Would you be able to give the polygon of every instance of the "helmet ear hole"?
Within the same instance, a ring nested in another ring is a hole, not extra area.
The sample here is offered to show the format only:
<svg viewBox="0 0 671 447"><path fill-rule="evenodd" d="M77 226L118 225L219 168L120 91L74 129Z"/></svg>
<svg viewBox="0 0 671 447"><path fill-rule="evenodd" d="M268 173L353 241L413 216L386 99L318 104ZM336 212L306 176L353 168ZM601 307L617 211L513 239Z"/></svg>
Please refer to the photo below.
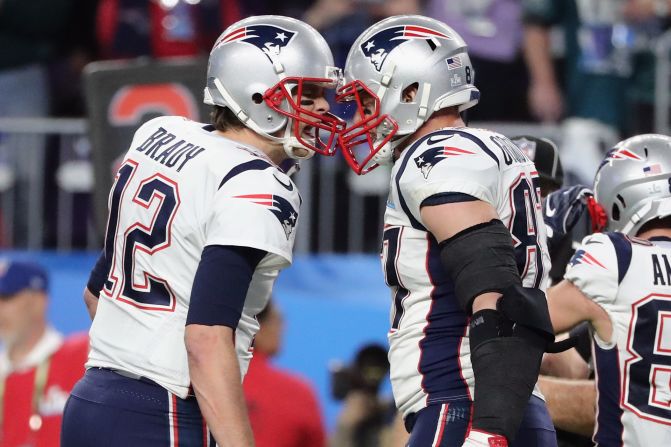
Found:
<svg viewBox="0 0 671 447"><path fill-rule="evenodd" d="M257 92L252 95L252 101L256 104L261 104L263 101L263 96L262 94Z"/></svg>
<svg viewBox="0 0 671 447"><path fill-rule="evenodd" d="M612 206L611 212L611 216L612 220L617 221L619 221L620 217L620 209L618 205L614 203Z"/></svg>
<svg viewBox="0 0 671 447"><path fill-rule="evenodd" d="M419 87L419 82L414 82L405 88L402 93L401 101L404 103L411 103L415 102L415 101Z"/></svg>

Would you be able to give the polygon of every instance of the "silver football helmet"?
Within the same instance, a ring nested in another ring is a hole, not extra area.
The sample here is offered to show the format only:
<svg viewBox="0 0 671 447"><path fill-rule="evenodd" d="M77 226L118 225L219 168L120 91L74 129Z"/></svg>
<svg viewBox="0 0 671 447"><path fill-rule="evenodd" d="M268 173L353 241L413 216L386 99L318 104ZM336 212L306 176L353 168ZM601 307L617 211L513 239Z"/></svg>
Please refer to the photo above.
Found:
<svg viewBox="0 0 671 447"><path fill-rule="evenodd" d="M326 88L337 88L342 78L340 70L334 66L332 53L323 37L314 28L303 22L286 16L251 16L232 25L224 31L214 45L209 57L204 102L229 108L243 124L257 133L282 145L291 158L307 158L315 152L333 156L337 132L343 125L341 120L329 113L317 113L301 107L300 101L305 83L314 84ZM295 152L297 148L308 149L308 156L302 157Z"/></svg>
<svg viewBox="0 0 671 447"><path fill-rule="evenodd" d="M657 134L643 134L621 141L608 153L597 171L594 184L595 200L603 207L607 216L607 230L620 232L634 236L643 225L653 219L665 217L671 215L671 137Z"/></svg>
<svg viewBox="0 0 671 447"><path fill-rule="evenodd" d="M337 100L341 102L354 101L357 108L354 122L339 134L339 145L350 167L359 174L365 174L380 164L391 164L394 147L415 131L436 111L458 105L460 112L477 104L480 95L478 89L474 87L474 73L464 40L451 28L438 20L418 15L403 15L386 18L364 31L354 43L348 55L345 68L345 85L339 89ZM403 97L407 87L418 87L414 102L406 102ZM362 145L369 151L359 161L355 153ZM372 95L374 104L363 102Z"/></svg>

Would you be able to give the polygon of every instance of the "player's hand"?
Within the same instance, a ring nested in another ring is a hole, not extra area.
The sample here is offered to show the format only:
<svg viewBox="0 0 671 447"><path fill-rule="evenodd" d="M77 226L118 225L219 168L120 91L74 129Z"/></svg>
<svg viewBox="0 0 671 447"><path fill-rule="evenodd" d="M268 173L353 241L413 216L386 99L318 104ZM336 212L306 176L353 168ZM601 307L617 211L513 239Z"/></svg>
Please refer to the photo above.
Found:
<svg viewBox="0 0 671 447"><path fill-rule="evenodd" d="M529 89L528 96L529 106L532 114L538 119L543 122L556 122L561 118L563 111L563 101L561 92L555 83L540 83L532 82Z"/></svg>
<svg viewBox="0 0 671 447"><path fill-rule="evenodd" d="M468 437L464 441L462 447L508 447L507 439L503 436L489 433L477 430L470 430Z"/></svg>
<svg viewBox="0 0 671 447"><path fill-rule="evenodd" d="M570 187L563 188L553 192L546 197L543 208L543 216L547 229L548 247L551 252L558 242L573 228L580 217L584 213L589 198L593 197L593 192L588 188L582 185L578 185Z"/></svg>

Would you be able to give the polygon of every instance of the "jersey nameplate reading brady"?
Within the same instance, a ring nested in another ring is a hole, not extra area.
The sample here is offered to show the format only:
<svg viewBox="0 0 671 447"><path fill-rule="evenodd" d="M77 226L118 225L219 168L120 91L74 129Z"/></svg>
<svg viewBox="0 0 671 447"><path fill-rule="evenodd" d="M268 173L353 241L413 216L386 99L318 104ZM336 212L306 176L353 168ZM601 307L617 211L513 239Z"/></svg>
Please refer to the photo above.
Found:
<svg viewBox="0 0 671 447"><path fill-rule="evenodd" d="M171 144L176 138L175 134L170 133L162 127L158 127L160 128L155 132L138 147L135 149L139 152L143 153L150 158L172 169L178 162L182 162L176 169L179 173L186 163L206 149L204 147L198 146L181 139L177 143Z"/></svg>

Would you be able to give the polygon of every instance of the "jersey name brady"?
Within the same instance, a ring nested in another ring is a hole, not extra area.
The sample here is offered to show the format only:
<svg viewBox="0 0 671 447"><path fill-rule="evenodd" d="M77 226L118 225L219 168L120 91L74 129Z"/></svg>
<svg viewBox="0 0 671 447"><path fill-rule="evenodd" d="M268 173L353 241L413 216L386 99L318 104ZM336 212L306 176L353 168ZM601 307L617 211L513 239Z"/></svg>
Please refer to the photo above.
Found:
<svg viewBox="0 0 671 447"><path fill-rule="evenodd" d="M291 180L261 152L226 139L201 124L178 117L161 117L148 122L138 130L118 172L109 200L110 215L105 246L105 258L111 260L110 274L101 291L96 315L91 328L91 349L87 366L121 370L151 379L183 399L187 396L190 384L184 334L193 281L204 247L211 245L230 245L256 248L267 253L254 272L235 337L236 349L243 376L251 358L252 340L259 327L255 317L265 306L279 270L291 264L300 198ZM221 299L226 300L226 290L221 290Z"/></svg>

